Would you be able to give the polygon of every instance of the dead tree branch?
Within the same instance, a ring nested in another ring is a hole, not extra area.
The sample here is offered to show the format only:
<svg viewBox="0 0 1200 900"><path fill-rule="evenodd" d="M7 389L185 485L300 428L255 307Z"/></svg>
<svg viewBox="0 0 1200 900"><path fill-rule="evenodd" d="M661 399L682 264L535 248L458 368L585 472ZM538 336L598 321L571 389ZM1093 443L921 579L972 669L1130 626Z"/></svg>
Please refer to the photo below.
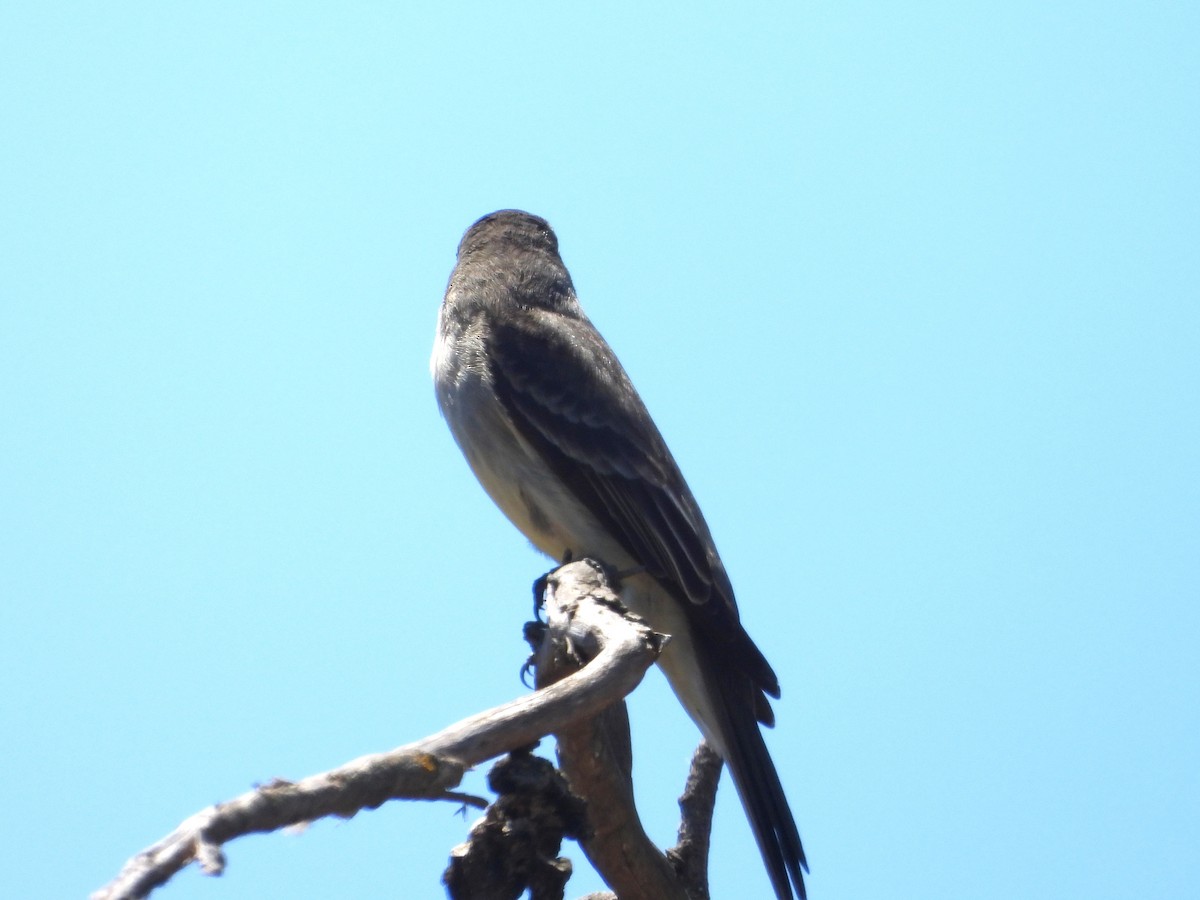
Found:
<svg viewBox="0 0 1200 900"><path fill-rule="evenodd" d="M667 850L666 854L687 890L691 900L709 900L708 865L712 820L723 759L705 741L701 741L694 753L683 795L679 799L681 822L676 846Z"/></svg>
<svg viewBox="0 0 1200 900"><path fill-rule="evenodd" d="M537 692L468 718L422 740L386 752L361 757L338 768L294 782L276 781L192 815L165 837L131 858L113 881L92 895L92 900L128 900L145 897L195 860L206 874L220 874L224 867L224 845L235 838L258 832L268 832L330 816L347 818L393 799L449 800L483 806L483 801L453 792L467 769L508 752L529 747L549 733L557 734L563 768L574 790L586 800L591 837L584 840L585 852L623 900L647 897L688 899L671 863L647 839L633 809L628 724L621 699L635 688L662 648L664 637L654 634L619 605L611 578L600 565L584 560L557 569L543 580L548 632L537 654Z"/></svg>
<svg viewBox="0 0 1200 900"><path fill-rule="evenodd" d="M632 756L628 716L624 703L614 703L596 716L578 718L555 730L559 763L574 791L586 800L590 834L579 842L591 862L620 900L690 900L665 854L646 836L633 801ZM629 616L619 602L605 571L598 567L570 572L571 579L558 578L568 567L548 577L545 592L548 628L567 634L568 641L552 640L542 642L536 654L537 687L559 684L604 649L603 638L614 630L608 619Z"/></svg>

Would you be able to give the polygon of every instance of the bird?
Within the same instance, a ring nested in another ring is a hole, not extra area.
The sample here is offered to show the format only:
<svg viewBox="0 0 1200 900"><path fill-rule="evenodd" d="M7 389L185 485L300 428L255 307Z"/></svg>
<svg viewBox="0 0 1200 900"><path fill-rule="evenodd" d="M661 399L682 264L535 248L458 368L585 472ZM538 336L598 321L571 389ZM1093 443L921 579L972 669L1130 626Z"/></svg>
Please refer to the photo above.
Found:
<svg viewBox="0 0 1200 900"><path fill-rule="evenodd" d="M622 573L622 602L659 632L672 635L658 662L680 702L729 769L778 900L806 899L803 872L809 871L799 832L760 727L775 725L769 699L781 696L777 675L741 624L732 586L699 507L669 449L615 353L585 315L558 247L558 237L543 217L508 208L483 216L464 232L439 313L431 366L439 408L474 474L492 500L533 545L556 561L595 557Z"/></svg>

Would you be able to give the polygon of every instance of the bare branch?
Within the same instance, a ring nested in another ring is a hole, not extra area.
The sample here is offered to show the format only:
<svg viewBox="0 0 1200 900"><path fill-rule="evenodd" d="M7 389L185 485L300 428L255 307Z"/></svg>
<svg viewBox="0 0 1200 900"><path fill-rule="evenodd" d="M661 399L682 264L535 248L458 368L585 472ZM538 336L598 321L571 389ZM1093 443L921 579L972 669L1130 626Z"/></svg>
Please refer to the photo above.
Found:
<svg viewBox="0 0 1200 900"><path fill-rule="evenodd" d="M337 769L309 777L299 782L274 781L227 802L208 807L185 820L169 835L130 859L115 880L92 895L92 900L144 897L195 859L207 875L221 874L225 865L222 845L234 838L257 832L268 832L329 816L349 818L362 809L373 808L392 798L462 800L461 795L450 795L447 790L460 782L465 768L462 763L423 751L413 745L387 753L363 757Z"/></svg>
<svg viewBox="0 0 1200 900"><path fill-rule="evenodd" d="M694 753L684 792L679 801L682 817L676 846L667 850L667 855L685 886L692 900L709 900L708 875L708 861L712 821L718 784L724 761L708 743L702 740Z"/></svg>
<svg viewBox="0 0 1200 900"><path fill-rule="evenodd" d="M634 689L661 649L660 637L620 616L614 597L607 616L600 619L609 631L598 641L583 634L585 615L560 613L551 605L550 619L566 621L565 639L586 646L599 644L599 651L585 671L579 671L528 696L468 718L425 739L387 752L364 756L334 770L309 777L295 783L276 781L195 814L164 838L129 860L116 879L92 895L92 900L121 900L144 897L194 860L208 874L220 874L224 864L223 845L234 838L257 832L267 832L329 816L349 817L363 809L374 808L391 799L464 799L450 790L460 783L464 770L509 751L531 745L546 734L566 728L570 722L595 716ZM568 600L588 593L567 588L576 576L591 580L596 569L573 563L575 575L562 568L552 575ZM596 605L574 602L581 609Z"/></svg>
<svg viewBox="0 0 1200 900"><path fill-rule="evenodd" d="M577 718L555 731L560 766L575 792L586 800L591 835L579 842L591 862L620 900L690 900L668 859L645 834L633 802L632 757L628 716L623 702L616 702L597 715ZM544 640L537 656L537 686L550 684L582 666L595 652L604 653L605 641L622 630L613 620L628 626L630 614L622 608L604 571L587 560L565 566L549 576L545 592L548 624L552 637L560 632L569 636L568 640ZM563 648L573 649L579 658L569 659Z"/></svg>

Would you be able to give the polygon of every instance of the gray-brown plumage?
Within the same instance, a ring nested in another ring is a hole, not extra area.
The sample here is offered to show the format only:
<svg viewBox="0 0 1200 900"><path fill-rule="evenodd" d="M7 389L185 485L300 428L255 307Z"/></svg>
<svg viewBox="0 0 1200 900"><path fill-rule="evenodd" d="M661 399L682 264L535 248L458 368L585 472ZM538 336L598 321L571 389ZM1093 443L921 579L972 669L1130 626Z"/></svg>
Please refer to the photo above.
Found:
<svg viewBox="0 0 1200 900"><path fill-rule="evenodd" d="M683 705L729 766L779 900L806 896L801 871L806 865L799 835L758 724L773 724L768 697L780 696L776 674L742 627L730 582L700 511L671 454L614 353L583 313L549 225L541 217L506 209L481 218L463 236L441 311L432 365L438 401L451 430L482 485L505 514L538 548L557 560L594 556L617 568L641 572L624 579L623 601L659 631L673 636L659 662Z"/></svg>

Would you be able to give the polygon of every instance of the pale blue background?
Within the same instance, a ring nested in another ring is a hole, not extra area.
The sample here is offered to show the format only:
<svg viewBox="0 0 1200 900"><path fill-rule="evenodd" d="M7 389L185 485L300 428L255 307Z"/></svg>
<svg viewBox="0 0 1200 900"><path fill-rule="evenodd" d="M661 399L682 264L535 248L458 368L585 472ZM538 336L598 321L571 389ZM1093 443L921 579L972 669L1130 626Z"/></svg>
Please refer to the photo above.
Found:
<svg viewBox="0 0 1200 900"><path fill-rule="evenodd" d="M331 4L24 4L0 9L0 704L0 897L82 897L187 814L268 778L302 776L424 735L461 716L518 695L530 582L546 568L478 489L437 415L426 367L436 312L461 231L490 209L517 205L550 218L587 309L626 363L702 502L738 590L746 621L785 685L772 745L810 853L812 899L1194 897L1200 842L1200 271L1200 8L1194 2L695 5ZM222 880L185 872L164 898L438 897L447 852L467 830L450 805L394 805L348 822L233 843ZM638 786L653 835L668 842L693 731L656 674L634 699ZM767 882L735 798L722 793L712 865L716 898L765 897ZM590 873L573 883L573 897L598 884Z"/></svg>

